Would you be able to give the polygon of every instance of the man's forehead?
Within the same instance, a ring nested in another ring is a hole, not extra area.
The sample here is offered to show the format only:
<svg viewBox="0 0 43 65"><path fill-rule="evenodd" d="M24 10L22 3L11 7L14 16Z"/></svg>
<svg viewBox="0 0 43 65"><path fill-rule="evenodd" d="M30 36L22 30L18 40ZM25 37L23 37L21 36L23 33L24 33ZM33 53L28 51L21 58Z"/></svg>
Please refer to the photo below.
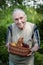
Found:
<svg viewBox="0 0 43 65"><path fill-rule="evenodd" d="M24 17L24 14L20 11L16 12L15 11L14 18L23 17Z"/></svg>

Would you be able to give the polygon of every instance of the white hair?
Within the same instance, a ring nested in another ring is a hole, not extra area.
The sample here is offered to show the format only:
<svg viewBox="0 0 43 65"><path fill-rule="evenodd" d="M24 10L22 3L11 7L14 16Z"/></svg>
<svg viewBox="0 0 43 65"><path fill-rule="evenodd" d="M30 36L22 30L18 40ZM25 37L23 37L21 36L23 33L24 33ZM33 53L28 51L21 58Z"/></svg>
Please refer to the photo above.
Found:
<svg viewBox="0 0 43 65"><path fill-rule="evenodd" d="M13 15L13 19L14 17L15 16L17 12L21 12L24 16L27 21L27 17L26 14L22 9L16 8L15 10L14 8Z"/></svg>

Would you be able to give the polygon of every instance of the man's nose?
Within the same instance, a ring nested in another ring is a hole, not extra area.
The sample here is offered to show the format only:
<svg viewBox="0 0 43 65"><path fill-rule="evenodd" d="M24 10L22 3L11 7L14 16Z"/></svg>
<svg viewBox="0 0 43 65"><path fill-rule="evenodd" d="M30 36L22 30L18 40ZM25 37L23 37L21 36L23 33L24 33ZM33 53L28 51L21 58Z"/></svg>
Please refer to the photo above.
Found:
<svg viewBox="0 0 43 65"><path fill-rule="evenodd" d="M21 20L19 18L18 22L21 23Z"/></svg>

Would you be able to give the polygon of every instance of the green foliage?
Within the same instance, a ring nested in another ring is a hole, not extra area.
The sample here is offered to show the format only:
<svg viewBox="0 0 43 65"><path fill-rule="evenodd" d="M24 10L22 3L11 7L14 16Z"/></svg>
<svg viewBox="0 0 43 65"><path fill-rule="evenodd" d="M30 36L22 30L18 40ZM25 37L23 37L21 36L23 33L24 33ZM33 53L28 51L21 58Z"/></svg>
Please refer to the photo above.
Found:
<svg viewBox="0 0 43 65"><path fill-rule="evenodd" d="M2 10L8 8L8 6L9 8L8 3L10 3L10 6L19 5L17 4L22 5L23 0L0 0L0 7ZM7 3L6 4L6 2L7 2Z"/></svg>
<svg viewBox="0 0 43 65"><path fill-rule="evenodd" d="M0 51L1 49L0 54L0 60L5 61L7 62L8 60L8 55L7 48L5 46L6 33L8 25L11 25L9 24L13 23L12 15L12 11L16 8L20 8L24 10L27 16L27 21L37 24L38 28L40 33L41 39L42 41L43 40L43 28L42 29L43 25L43 12L42 14L37 12L35 9L29 7L29 8L21 5L19 6L15 6L15 5L2 11L1 9L0 15L1 13L0 22ZM43 65L43 61L42 63L43 59L43 54L42 56L43 52L43 41L42 42L41 40L40 48L38 51L40 53L36 53L35 56L35 65L41 65L39 64Z"/></svg>
<svg viewBox="0 0 43 65"><path fill-rule="evenodd" d="M38 25L37 25L39 29L40 35L41 40L43 40L43 19L41 22L40 21Z"/></svg>
<svg viewBox="0 0 43 65"><path fill-rule="evenodd" d="M34 9L29 7L28 9L27 7L25 11L27 15L27 21L29 21L36 24L39 24L40 21L43 20L43 14L37 13L38 12Z"/></svg>
<svg viewBox="0 0 43 65"><path fill-rule="evenodd" d="M43 39L40 44L40 47L38 51L40 54L43 54Z"/></svg>
<svg viewBox="0 0 43 65"><path fill-rule="evenodd" d="M36 52L35 55L35 65L43 65L43 54L41 54L38 52Z"/></svg>
<svg viewBox="0 0 43 65"><path fill-rule="evenodd" d="M23 0L15 0L16 3L21 4L22 4Z"/></svg>
<svg viewBox="0 0 43 65"><path fill-rule="evenodd" d="M5 9L7 5L6 2L6 0L0 0L0 7L1 9Z"/></svg>
<svg viewBox="0 0 43 65"><path fill-rule="evenodd" d="M39 9L37 6L36 10L37 12L42 14L43 12L43 5L39 4L38 7L39 5Z"/></svg>
<svg viewBox="0 0 43 65"><path fill-rule="evenodd" d="M8 60L8 56L7 47L6 49L5 45L1 46L0 47L0 59L2 62L6 62L6 64Z"/></svg>
<svg viewBox="0 0 43 65"><path fill-rule="evenodd" d="M5 44L6 34L6 27L2 26L0 26L0 46Z"/></svg>
<svg viewBox="0 0 43 65"><path fill-rule="evenodd" d="M5 26L0 26L0 59L2 62L6 62L7 64L8 60L8 54L7 49L5 45L6 45L5 41L6 39L6 35L7 27Z"/></svg>

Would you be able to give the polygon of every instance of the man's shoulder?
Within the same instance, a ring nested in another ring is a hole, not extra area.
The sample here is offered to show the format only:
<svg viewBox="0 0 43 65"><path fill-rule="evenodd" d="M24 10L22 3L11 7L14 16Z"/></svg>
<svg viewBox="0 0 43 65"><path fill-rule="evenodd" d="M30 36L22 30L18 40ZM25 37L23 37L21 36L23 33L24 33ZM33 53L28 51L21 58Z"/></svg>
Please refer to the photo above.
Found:
<svg viewBox="0 0 43 65"><path fill-rule="evenodd" d="M10 27L15 26L15 23L13 23L8 26Z"/></svg>
<svg viewBox="0 0 43 65"><path fill-rule="evenodd" d="M15 26L15 23L11 23L13 24L8 25L8 30L10 27L10 29Z"/></svg>
<svg viewBox="0 0 43 65"><path fill-rule="evenodd" d="M10 24L13 26L15 26L15 23Z"/></svg>
<svg viewBox="0 0 43 65"><path fill-rule="evenodd" d="M26 22L28 26L32 27L36 25L35 24L30 22Z"/></svg>

